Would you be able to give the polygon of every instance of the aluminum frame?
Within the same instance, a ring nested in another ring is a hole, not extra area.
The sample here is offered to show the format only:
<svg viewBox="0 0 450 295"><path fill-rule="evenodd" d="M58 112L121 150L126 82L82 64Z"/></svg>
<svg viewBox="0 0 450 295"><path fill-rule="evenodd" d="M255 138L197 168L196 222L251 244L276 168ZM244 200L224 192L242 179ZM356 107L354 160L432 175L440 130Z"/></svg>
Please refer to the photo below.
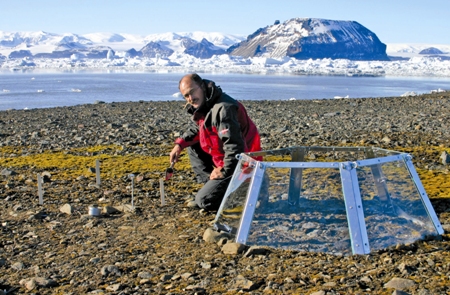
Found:
<svg viewBox="0 0 450 295"><path fill-rule="evenodd" d="M353 162L345 162L340 164L340 171L342 187L347 215L347 221L348 221L352 250L353 254L366 254L370 253L369 239L368 238L367 230L364 218L364 213L363 208L356 170L357 165Z"/></svg>
<svg viewBox="0 0 450 295"><path fill-rule="evenodd" d="M265 171L265 166L261 162L257 167L255 173L250 184L249 193L246 199L246 201L241 219L241 223L236 235L236 241L240 243L245 244L247 240L250 229L251 224L255 210Z"/></svg>
<svg viewBox="0 0 450 295"><path fill-rule="evenodd" d="M300 203L303 172L304 168L330 168L339 169L346 212L353 254L369 254L371 250L365 220L362 200L356 168L361 167L370 167L375 183L376 190L381 200L390 201L390 196L382 169L382 164L401 161L404 163L419 193L423 204L438 234L442 235L444 231L421 182L412 162L412 156L405 153L370 147L318 147L297 147L252 153L241 154L240 159L249 157L254 160L252 176L241 218L236 233L236 242L246 244L248 237L263 181L264 175L267 168L290 168L288 195L288 201L291 206L296 206ZM359 152L367 158L362 160L336 162L304 162L305 156L308 151L333 152ZM266 162L255 161L252 156L281 155L291 155L292 162ZM229 187L216 217L216 229L230 228L225 225L218 224L219 216L223 209L226 199L231 192ZM237 177L236 170L233 179Z"/></svg>

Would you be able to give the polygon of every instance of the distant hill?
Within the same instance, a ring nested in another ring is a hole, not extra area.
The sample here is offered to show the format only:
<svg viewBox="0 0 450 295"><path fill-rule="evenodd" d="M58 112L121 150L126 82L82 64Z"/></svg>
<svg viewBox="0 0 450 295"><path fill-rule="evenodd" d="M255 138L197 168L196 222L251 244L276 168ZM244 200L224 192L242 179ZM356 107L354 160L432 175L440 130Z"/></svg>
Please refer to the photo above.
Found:
<svg viewBox="0 0 450 295"><path fill-rule="evenodd" d="M436 55L434 54L438 55L443 54L445 53L440 50L434 47L430 47L420 51L419 54L431 54Z"/></svg>
<svg viewBox="0 0 450 295"><path fill-rule="evenodd" d="M257 31L247 37L247 39L229 48L227 52L231 55L247 57L253 57L258 56L272 58L292 57L298 59L320 59L324 58L358 60L388 60L386 53L386 45L380 41L374 33L358 23L353 21L340 21L311 18L294 18L282 23L276 21L273 25L258 29Z"/></svg>
<svg viewBox="0 0 450 295"><path fill-rule="evenodd" d="M387 53L391 59L394 57L408 58L419 56L435 55L434 50L429 51L432 48L439 50L441 52L441 58L445 58L450 56L449 51L450 53L450 45L438 44L413 44L415 43L408 44L398 43L400 44L395 43L387 44Z"/></svg>

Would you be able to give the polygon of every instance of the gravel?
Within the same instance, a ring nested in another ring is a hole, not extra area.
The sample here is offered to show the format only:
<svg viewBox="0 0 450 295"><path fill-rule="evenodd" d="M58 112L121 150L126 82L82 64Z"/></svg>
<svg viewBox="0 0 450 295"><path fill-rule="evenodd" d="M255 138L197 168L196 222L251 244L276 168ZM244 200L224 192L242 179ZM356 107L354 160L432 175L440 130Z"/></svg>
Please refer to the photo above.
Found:
<svg viewBox="0 0 450 295"><path fill-rule="evenodd" d="M250 247L232 243L223 235L215 235L210 229L215 215L187 206L197 188L191 169L179 169L166 185L166 205L161 205L159 180L165 169L155 168L145 171L120 171L96 184L93 167L82 167L87 175L63 176L70 168L61 168L58 162L45 171L31 164L8 164L19 158L31 159L43 154L49 156L61 152L89 157L111 154L118 159L133 155L149 157L167 157L162 167L167 164L173 141L183 130L188 119L181 102L140 102L96 104L60 108L0 111L0 222L0 294L284 294L450 294L450 198L448 194L449 181L441 183L441 193L431 195L431 201L445 230L443 237L395 247L366 255L345 256ZM264 150L300 145L311 146L360 145L412 151L416 167L445 178L448 173L448 163L441 153L434 154L425 152L426 148L437 147L448 152L450 136L450 94L444 93L410 97L349 99L297 101L243 101L259 129ZM36 173L43 174L43 204L39 204ZM97 217L88 214L91 204L101 204L103 212ZM88 149L96 146L118 146L98 153ZM133 187L127 174L132 172L137 175Z"/></svg>

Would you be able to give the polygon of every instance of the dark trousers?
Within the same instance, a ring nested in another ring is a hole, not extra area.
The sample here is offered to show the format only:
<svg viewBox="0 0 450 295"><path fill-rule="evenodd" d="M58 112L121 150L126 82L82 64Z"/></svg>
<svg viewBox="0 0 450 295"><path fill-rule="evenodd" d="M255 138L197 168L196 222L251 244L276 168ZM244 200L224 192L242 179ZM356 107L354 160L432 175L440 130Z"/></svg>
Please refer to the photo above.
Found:
<svg viewBox="0 0 450 295"><path fill-rule="evenodd" d="M208 154L201 149L200 144L195 144L187 149L192 168L196 176L197 182L205 184L196 194L195 201L199 207L209 211L215 211L219 208L232 176L227 177L223 179L218 179L210 180L209 177L214 168L214 164L211 155Z"/></svg>

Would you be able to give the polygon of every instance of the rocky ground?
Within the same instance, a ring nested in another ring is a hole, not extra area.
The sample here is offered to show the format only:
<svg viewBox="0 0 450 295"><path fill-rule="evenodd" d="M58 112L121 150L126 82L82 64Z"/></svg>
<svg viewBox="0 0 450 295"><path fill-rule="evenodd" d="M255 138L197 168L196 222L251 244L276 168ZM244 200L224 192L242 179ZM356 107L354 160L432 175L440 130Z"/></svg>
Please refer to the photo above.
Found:
<svg viewBox="0 0 450 295"><path fill-rule="evenodd" d="M254 249L215 239L210 227L215 215L187 207L186 203L198 189L185 158L177 165L173 179L165 184L166 193L165 206L161 204L159 180L163 175L174 138L183 130L188 118L183 112L183 102L144 102L96 104L62 108L0 111L0 230L0 294L286 294L450 294L450 181L444 152L450 152L450 93L441 93L414 97L377 98L301 101L244 101L261 134L264 150L298 145L339 146L375 146L409 152L445 231L443 237L378 251L369 255L338 256L320 253L309 253L272 249ZM102 160L101 184L97 183L93 167L96 159ZM92 204L102 205L105 211L98 217L87 215ZM43 175L43 195L40 201L36 174ZM129 210L132 201L136 210ZM132 183L129 177L131 173L135 175Z"/></svg>

